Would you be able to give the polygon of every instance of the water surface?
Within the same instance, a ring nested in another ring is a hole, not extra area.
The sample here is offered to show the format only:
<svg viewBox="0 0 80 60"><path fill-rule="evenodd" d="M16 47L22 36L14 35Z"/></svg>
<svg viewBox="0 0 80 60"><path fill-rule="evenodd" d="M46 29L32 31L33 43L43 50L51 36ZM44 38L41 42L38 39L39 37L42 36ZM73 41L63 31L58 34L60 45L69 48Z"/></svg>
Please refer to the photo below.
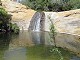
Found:
<svg viewBox="0 0 80 60"><path fill-rule="evenodd" d="M79 39L80 37L75 35L63 34L57 33L57 35L55 37L56 41L55 39L55 43L54 42L52 38L51 40L49 33L47 32L34 32L24 31L20 31L19 35L18 35L11 33L6 34L4 33L0 34L0 60L61 60L59 59L68 60L80 60L80 39ZM56 47L54 47L54 43L55 45L56 43Z"/></svg>

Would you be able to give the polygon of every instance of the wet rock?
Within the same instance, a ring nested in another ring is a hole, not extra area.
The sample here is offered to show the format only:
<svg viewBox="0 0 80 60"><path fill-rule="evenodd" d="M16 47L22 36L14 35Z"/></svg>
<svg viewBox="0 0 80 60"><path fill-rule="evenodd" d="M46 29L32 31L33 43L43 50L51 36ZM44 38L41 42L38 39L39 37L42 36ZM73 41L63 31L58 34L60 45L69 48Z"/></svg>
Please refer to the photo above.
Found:
<svg viewBox="0 0 80 60"><path fill-rule="evenodd" d="M44 31L45 25L45 16L44 12L36 12L33 16L30 22L29 29L30 30L39 32L40 31Z"/></svg>

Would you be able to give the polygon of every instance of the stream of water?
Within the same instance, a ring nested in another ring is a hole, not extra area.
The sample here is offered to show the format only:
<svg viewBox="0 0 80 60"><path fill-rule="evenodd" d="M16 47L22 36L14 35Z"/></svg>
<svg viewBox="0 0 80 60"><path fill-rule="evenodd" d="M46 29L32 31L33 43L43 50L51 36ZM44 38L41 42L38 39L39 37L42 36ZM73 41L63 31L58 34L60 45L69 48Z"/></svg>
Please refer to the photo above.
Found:
<svg viewBox="0 0 80 60"><path fill-rule="evenodd" d="M40 31L40 24L41 16L39 12L38 15L36 18L34 22L34 26L33 31Z"/></svg>

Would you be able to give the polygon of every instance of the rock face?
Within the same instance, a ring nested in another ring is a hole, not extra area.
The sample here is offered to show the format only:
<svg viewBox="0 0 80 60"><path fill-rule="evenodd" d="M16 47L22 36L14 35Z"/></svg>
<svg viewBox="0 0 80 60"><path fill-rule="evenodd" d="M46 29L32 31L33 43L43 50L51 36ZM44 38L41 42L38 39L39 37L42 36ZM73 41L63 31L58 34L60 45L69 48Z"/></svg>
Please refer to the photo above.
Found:
<svg viewBox="0 0 80 60"><path fill-rule="evenodd" d="M80 9L76 9L76 10L65 11L61 12L46 12L42 13L44 14L41 18L42 20L40 20L40 28L42 28L42 32L43 30L46 31L50 31L50 29L51 21L49 20L51 19L55 27L55 31L61 33L75 34L80 35ZM20 28L20 30L28 30L28 28L31 29L34 27L31 28L29 27L35 25L32 23L36 20L37 21L35 18L38 16L36 15L40 15L35 13L37 11L32 10L25 6L19 3L14 2L10 1L5 1L7 2L3 1L2 4L3 2L3 6L8 12L8 13L12 15L12 23L17 23ZM41 22L43 19L44 23L42 22ZM34 20L33 22L31 21ZM49 18L50 16L50 19Z"/></svg>
<svg viewBox="0 0 80 60"><path fill-rule="evenodd" d="M25 6L19 3L11 1L5 1L7 2L3 1L2 3L4 8L8 11L8 13L12 15L12 23L17 23L21 31L22 29L27 30L28 29L30 22L30 21L32 17L36 11L33 10L28 8L28 7Z"/></svg>
<svg viewBox="0 0 80 60"><path fill-rule="evenodd" d="M49 31L50 24L51 24L50 20L51 19L55 27L55 30L58 32L62 33L75 34L80 35L80 9L75 10L68 11L60 12L44 12L45 14L45 31ZM50 16L50 19L48 17Z"/></svg>
<svg viewBox="0 0 80 60"><path fill-rule="evenodd" d="M64 14L64 17L63 15L60 17L56 19L55 26L58 26L56 27L57 31L61 32L59 31L64 32L73 34L77 34L80 35L80 10L71 10L73 11L62 12L58 14Z"/></svg>
<svg viewBox="0 0 80 60"><path fill-rule="evenodd" d="M3 1L11 1L9 0L0 0Z"/></svg>
<svg viewBox="0 0 80 60"><path fill-rule="evenodd" d="M50 31L50 28L51 22L53 23L55 27L55 31L61 33L73 34L80 35L80 9L76 9L76 10L65 11L61 12L44 12L44 16L40 17L45 19L43 20L44 22L43 26L44 25L45 25L43 30L41 31L45 30L43 31ZM35 18L39 15L37 14L33 14L36 15L32 17ZM31 20L35 20L37 19L33 19ZM32 26L34 25L33 23ZM50 21L50 20L51 20L52 21ZM42 25L41 24L41 26L42 26Z"/></svg>

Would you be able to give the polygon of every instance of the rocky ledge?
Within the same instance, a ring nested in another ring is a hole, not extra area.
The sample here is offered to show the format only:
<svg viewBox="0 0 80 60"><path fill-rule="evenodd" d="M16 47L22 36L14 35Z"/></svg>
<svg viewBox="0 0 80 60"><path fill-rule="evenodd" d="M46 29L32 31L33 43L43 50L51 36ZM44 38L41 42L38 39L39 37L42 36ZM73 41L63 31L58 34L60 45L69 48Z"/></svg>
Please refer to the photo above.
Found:
<svg viewBox="0 0 80 60"><path fill-rule="evenodd" d="M77 10L72 10L63 12L59 12L58 15L60 17L56 18L56 19L55 23L54 23L56 27L57 31L62 32L73 34L75 34L80 35L80 9L75 9Z"/></svg>
<svg viewBox="0 0 80 60"><path fill-rule="evenodd" d="M45 21L45 30L49 31L49 28L51 23L49 19L48 20L48 16L50 16L53 23L55 27L55 31L61 33L73 34L80 35L80 9L76 9L76 10L65 11L61 12L44 12L45 14L45 18L46 16Z"/></svg>
<svg viewBox="0 0 80 60"><path fill-rule="evenodd" d="M43 18L44 16L44 22L45 20L44 24L45 26L44 27L44 31L50 31L49 29L50 27L50 23L51 25L49 18L48 20L48 16L50 16L52 21L53 21L53 23L55 27L56 32L63 33L73 34L80 35L80 9L76 9L76 10L65 11L61 12L44 12L45 17L44 15ZM33 14L34 16L36 11L33 10L28 8L28 7L25 6L19 3L14 2L10 1L3 1L2 4L3 2L3 6L8 12L8 13L12 15L12 23L17 23L20 28L20 30L24 29L22 30L28 30L28 29L30 25L30 21L33 20L32 17L34 18L36 18L36 16L34 17Z"/></svg>

